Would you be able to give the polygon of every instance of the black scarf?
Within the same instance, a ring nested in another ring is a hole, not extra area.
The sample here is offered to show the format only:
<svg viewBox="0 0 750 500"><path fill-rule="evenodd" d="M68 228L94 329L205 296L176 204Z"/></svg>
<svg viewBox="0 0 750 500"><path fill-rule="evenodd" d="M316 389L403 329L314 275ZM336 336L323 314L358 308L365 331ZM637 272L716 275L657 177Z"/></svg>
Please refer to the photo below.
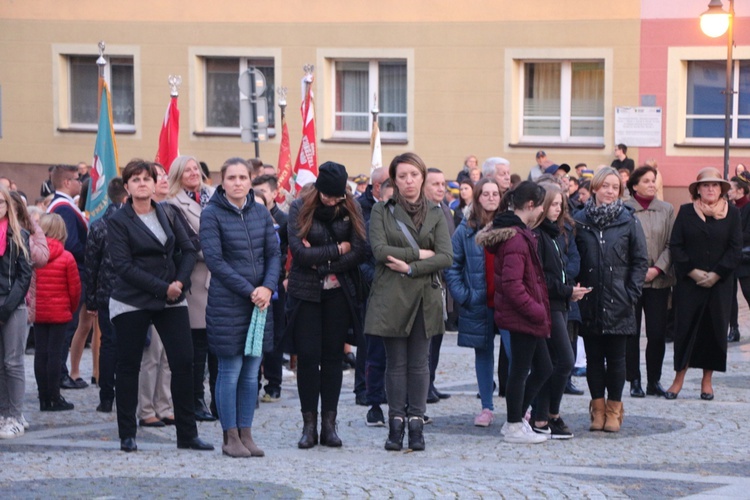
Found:
<svg viewBox="0 0 750 500"><path fill-rule="evenodd" d="M329 224L337 219L348 215L348 211L342 202L333 206L320 205L314 210L313 218L325 224Z"/></svg>
<svg viewBox="0 0 750 500"><path fill-rule="evenodd" d="M493 220L492 225L493 229L505 228L510 227L514 227L527 228L526 224L512 211L507 211L503 212L498 212L495 216Z"/></svg>
<svg viewBox="0 0 750 500"><path fill-rule="evenodd" d="M545 217L539 226L540 230L544 231L547 234L553 239L556 239L560 234L560 228L557 223L550 220Z"/></svg>
<svg viewBox="0 0 750 500"><path fill-rule="evenodd" d="M599 228L604 228L613 222L620 214L624 207L622 200L618 199L610 204L604 204L597 206L593 196L587 201L584 207L584 211L592 222Z"/></svg>

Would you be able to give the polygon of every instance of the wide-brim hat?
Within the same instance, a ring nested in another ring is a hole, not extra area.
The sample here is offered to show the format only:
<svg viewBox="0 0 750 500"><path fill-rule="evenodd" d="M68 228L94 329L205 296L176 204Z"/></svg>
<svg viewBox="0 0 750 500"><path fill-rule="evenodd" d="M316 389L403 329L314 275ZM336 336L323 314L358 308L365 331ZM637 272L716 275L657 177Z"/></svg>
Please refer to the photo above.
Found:
<svg viewBox="0 0 750 500"><path fill-rule="evenodd" d="M690 193L693 198L698 198L697 188L699 184L712 182L719 183L722 191L722 196L725 195L731 186L729 182L723 179L718 169L711 167L705 167L698 172L695 182L691 183L688 188Z"/></svg>

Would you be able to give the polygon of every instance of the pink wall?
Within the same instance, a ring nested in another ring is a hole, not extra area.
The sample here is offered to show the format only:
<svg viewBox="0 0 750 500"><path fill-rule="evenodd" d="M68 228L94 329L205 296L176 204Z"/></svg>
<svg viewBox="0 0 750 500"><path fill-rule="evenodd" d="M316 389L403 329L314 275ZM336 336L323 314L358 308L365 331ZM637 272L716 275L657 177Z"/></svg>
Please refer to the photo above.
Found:
<svg viewBox="0 0 750 500"><path fill-rule="evenodd" d="M726 47L726 38L711 39L703 34L700 29L698 16L705 10L708 0L659 0L655 2L645 2L653 5L648 9L644 9L644 17L647 12L652 17L667 8L657 8L654 4L669 4L675 7L672 12L686 12L691 5L700 3L705 4L697 10L694 17L680 19L643 19L641 25L640 95L656 95L656 105L663 108L665 117L671 112L667 107L667 59L668 47L705 46ZM723 171L723 149L719 147L706 149L706 156L687 157L666 156L666 118L662 130L662 148L639 148L638 161L642 162L649 158L656 158L666 186L686 186L693 181L698 170L706 166L714 166ZM741 28L750 22L749 18L738 18L735 25L735 37L736 45L750 45L750 32ZM730 174L737 162L750 163L750 149L730 149ZM681 9L675 8L678 3Z"/></svg>
<svg viewBox="0 0 750 500"><path fill-rule="evenodd" d="M697 20L698 16L708 9L709 0L641 0L641 17L643 20L650 19L676 19L680 18ZM735 1L735 14L740 17L750 16L750 5L747 1L741 0ZM724 9L728 10L729 0L723 0Z"/></svg>

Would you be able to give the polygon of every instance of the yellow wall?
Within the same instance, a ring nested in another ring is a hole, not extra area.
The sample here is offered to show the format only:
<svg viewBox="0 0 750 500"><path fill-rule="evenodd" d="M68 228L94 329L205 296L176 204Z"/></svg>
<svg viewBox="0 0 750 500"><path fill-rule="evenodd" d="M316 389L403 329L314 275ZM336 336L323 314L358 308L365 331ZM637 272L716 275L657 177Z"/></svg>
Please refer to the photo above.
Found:
<svg viewBox="0 0 750 500"><path fill-rule="evenodd" d="M276 84L289 87L287 114L294 156L300 141L299 92L303 64L316 64L316 114L321 121L331 105L320 64L331 50L366 49L374 55L391 50L412 54L409 85L414 88L409 97L410 127L408 145L383 146L384 162L407 149L421 154L429 164L455 175L467 153L480 157L503 156L510 159L514 171L524 174L533 163L536 147L510 148L507 68L508 49L541 48L601 48L611 54L611 94L606 116L611 117L615 106L638 105L639 1L606 2L548 0L537 2L532 10L525 2L383 1L260 2L255 10L234 8L240 3L227 0L166 2L24 1L0 0L0 84L2 88L3 136L0 140L0 175L8 164L74 163L92 157L94 133L59 132L56 128L55 102L59 95L53 61L55 45L83 45L95 52L98 40L104 40L111 51L125 46L137 50L136 135L117 135L121 164L133 157L152 158L156 151L159 130L169 96L167 74L182 74L180 151L204 159L214 171L229 156L254 156L252 144L242 144L238 138L200 137L194 135L196 98L194 54L197 48L250 49L276 56ZM347 165L351 173L367 171L369 160L368 144L320 143L326 129L318 121L319 161L334 159ZM613 135L611 119L605 129L604 149L559 149L544 147L550 157L559 162L609 163L612 159ZM276 165L279 136L261 145L261 158Z"/></svg>

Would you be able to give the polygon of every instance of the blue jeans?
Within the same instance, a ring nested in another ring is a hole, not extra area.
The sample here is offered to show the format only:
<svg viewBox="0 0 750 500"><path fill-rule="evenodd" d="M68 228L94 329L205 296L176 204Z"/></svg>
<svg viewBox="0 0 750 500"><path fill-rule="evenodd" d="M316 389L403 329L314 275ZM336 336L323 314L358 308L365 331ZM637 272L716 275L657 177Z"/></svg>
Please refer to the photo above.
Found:
<svg viewBox="0 0 750 500"><path fill-rule="evenodd" d="M218 374L216 384L217 408L223 431L234 428L251 428L258 394L258 372L262 357L239 356L218 357Z"/></svg>
<svg viewBox="0 0 750 500"><path fill-rule="evenodd" d="M494 341L488 349L475 348L475 368L481 401L482 409L494 410L493 399L494 365Z"/></svg>

